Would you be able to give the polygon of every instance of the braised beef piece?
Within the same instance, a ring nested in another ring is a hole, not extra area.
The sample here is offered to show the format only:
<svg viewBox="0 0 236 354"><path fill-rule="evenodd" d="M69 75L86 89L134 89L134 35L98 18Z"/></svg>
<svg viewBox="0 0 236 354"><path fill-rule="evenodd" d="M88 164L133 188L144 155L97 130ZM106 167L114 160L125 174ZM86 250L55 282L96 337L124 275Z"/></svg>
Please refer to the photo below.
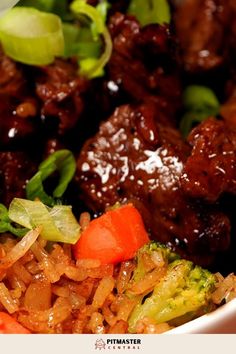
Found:
<svg viewBox="0 0 236 354"><path fill-rule="evenodd" d="M37 165L26 153L22 152L0 152L0 202L7 206L9 205L13 198L17 197L20 198L25 198L25 189L26 181L33 176L37 169Z"/></svg>
<svg viewBox="0 0 236 354"><path fill-rule="evenodd" d="M189 147L182 139L178 131L167 124L159 123L157 112L152 106L144 105L133 107L127 105L118 108L108 121L102 124L99 131L94 138L88 140L82 150L77 162L77 181L80 188L81 198L86 201L87 205L96 212L104 211L106 207L114 204L118 201L122 203L132 201L140 211L146 225L153 237L160 241L168 244L175 250L187 257L194 260L203 265L209 264L216 253L228 249L230 240L230 223L227 217L214 207L203 203L199 204L195 201L189 201L181 187L181 177L184 170L184 166L190 151Z"/></svg>
<svg viewBox="0 0 236 354"><path fill-rule="evenodd" d="M107 67L107 75L104 83L105 97L112 109L111 113L119 105L126 103L152 101L157 105L170 120L174 121L174 116L180 105L180 101L181 87L178 72L178 67L177 54L175 42L168 26L162 26L155 24L141 27L138 22L134 17L119 13L117 13L109 19L109 29L113 42L113 50L112 55ZM171 101L171 105L167 103Z"/></svg>
<svg viewBox="0 0 236 354"><path fill-rule="evenodd" d="M89 88L88 80L78 75L78 66L75 61L58 59L51 65L44 67L35 67L25 66L15 62L0 52L0 109L1 113L0 124L0 145L2 149L17 148L17 143L20 148L26 143L25 138L38 139L40 135L43 141L56 135L60 136L71 130L75 127L84 109L84 99L83 94Z"/></svg>
<svg viewBox="0 0 236 354"><path fill-rule="evenodd" d="M62 135L69 130L74 128L80 116L84 109L84 103L83 94L87 91L89 84L88 80L78 75L78 66L76 61L67 61L59 59L56 59L52 65L46 66L39 69L35 79L36 89L36 93L41 101L40 113L42 118L49 120L55 118L58 122L58 134Z"/></svg>
<svg viewBox="0 0 236 354"><path fill-rule="evenodd" d="M9 95L14 97L18 96L20 92L25 91L26 83L22 70L21 70L19 65L17 65L14 61L9 58L1 51L0 52L0 70L1 74L0 79L0 95L4 94L5 95Z"/></svg>
<svg viewBox="0 0 236 354"><path fill-rule="evenodd" d="M192 198L202 199L202 198L210 202L215 202L225 192L236 194L236 132L231 129L225 122L210 118L199 125L189 134L188 141L192 147L192 151L185 164L182 176L181 177L181 185L185 193Z"/></svg>
<svg viewBox="0 0 236 354"><path fill-rule="evenodd" d="M223 118L232 129L236 129L236 73L234 72L227 84L226 87L225 94L226 98L224 104L221 105L221 115Z"/></svg>
<svg viewBox="0 0 236 354"><path fill-rule="evenodd" d="M235 0L187 0L179 2L179 3L176 9L175 16L175 22L177 34L182 51L185 69L192 72L212 69L217 67L226 61L232 48L231 43L235 43L236 33L233 28L235 27L234 22L236 11Z"/></svg>
<svg viewBox="0 0 236 354"><path fill-rule="evenodd" d="M0 172L1 176L0 189L1 189L0 196L2 202L9 204L12 198L18 196L24 196L24 187L26 179L33 175L34 165L24 152L18 151L35 151L35 156L38 162L42 161L46 156L64 145L62 141L65 133L70 132L75 126L80 118L84 108L84 101L83 94L88 88L88 80L78 76L78 65L72 60L56 60L52 65L45 67L35 67L25 66L15 62L6 56L0 51L0 114Z"/></svg>
<svg viewBox="0 0 236 354"><path fill-rule="evenodd" d="M32 135L36 129L37 123L34 118L37 113L37 101L29 91L27 84L27 80L24 74L22 67L6 56L0 51L0 110L1 114L0 121L0 146L4 148L5 146L10 144L14 141L18 141L26 138Z"/></svg>
<svg viewBox="0 0 236 354"><path fill-rule="evenodd" d="M32 136L35 133L38 122L34 120L32 116L21 116L16 113L19 109L21 114L29 114L25 111L30 109L26 106L35 111L35 106L33 101L32 103L27 99L17 105L16 100L4 95L0 95L0 110L1 114L0 123L0 147L5 150L9 145L14 145L14 144Z"/></svg>

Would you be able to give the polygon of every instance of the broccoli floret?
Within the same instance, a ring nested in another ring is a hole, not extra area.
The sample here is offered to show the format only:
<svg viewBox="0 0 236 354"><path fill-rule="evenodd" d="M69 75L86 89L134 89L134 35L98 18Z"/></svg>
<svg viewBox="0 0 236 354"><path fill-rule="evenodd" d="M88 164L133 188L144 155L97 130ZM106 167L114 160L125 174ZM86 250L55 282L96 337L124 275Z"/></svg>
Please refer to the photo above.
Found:
<svg viewBox="0 0 236 354"><path fill-rule="evenodd" d="M142 254L146 252L151 255L154 252L161 252L165 261L167 269L165 274L154 287L151 293L147 294L139 298L139 302L134 309L129 319L129 330L131 333L135 332L136 326L139 320L146 318L154 320L157 324L171 321L187 314L191 314L191 318L198 316L200 310L203 311L207 308L210 302L211 295L215 287L215 276L208 271L198 266L195 266L192 262L182 259L168 249L168 248L152 241L149 245L145 245L137 254L137 267L134 273L133 281L137 282L146 276L145 270L142 263Z"/></svg>
<svg viewBox="0 0 236 354"><path fill-rule="evenodd" d="M175 260L181 258L177 254L173 252L168 248L164 245L160 243L155 241L152 241L140 248L138 252L137 253L136 260L137 262L135 270L134 269L133 280L134 282L138 282L139 280L144 278L147 271L145 270L143 255L146 254L150 256L151 257L157 255L162 258L164 262L168 264Z"/></svg>

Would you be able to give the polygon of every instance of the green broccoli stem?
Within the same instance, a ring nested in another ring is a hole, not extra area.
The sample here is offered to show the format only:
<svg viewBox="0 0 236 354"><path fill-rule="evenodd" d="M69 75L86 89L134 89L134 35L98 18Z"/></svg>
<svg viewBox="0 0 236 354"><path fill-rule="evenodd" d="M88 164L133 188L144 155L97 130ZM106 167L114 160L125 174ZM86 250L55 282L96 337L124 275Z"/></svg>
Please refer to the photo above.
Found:
<svg viewBox="0 0 236 354"><path fill-rule="evenodd" d="M183 288L186 282L186 279L190 272L193 266L192 263L184 260L177 260L170 265L166 275L155 287L152 295L145 300L144 304L138 304L131 315L129 321L129 332L134 333L138 322L146 317L151 318L157 320L158 315L166 308L167 303L167 299L172 298L176 293L179 288Z"/></svg>

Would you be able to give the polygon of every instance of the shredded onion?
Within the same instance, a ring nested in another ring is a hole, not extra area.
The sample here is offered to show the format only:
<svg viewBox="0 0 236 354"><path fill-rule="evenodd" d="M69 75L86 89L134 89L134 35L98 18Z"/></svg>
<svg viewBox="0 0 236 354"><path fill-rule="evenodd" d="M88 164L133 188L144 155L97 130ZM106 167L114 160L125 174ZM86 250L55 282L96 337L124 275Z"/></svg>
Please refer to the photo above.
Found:
<svg viewBox="0 0 236 354"><path fill-rule="evenodd" d="M130 289L130 292L133 294L137 295L142 294L149 291L153 289L154 287L158 282L166 273L167 269L166 267L161 267L163 268L157 268L155 269L151 272L145 275L145 277L137 282L138 283L134 283Z"/></svg>
<svg viewBox="0 0 236 354"><path fill-rule="evenodd" d="M109 277L104 277L100 282L98 287L94 295L93 301L92 304L93 307L96 308L102 307L103 304L108 295L110 294L113 289L115 284L114 279L115 278Z"/></svg>
<svg viewBox="0 0 236 354"><path fill-rule="evenodd" d="M58 298L50 309L43 311L30 311L27 313L20 313L18 318L19 322L23 324L26 327L35 332L40 331L38 332L45 333L54 333L54 329L56 325L65 320L70 315L71 311L71 306L69 300L62 298Z"/></svg>
<svg viewBox="0 0 236 354"><path fill-rule="evenodd" d="M13 299L9 291L5 285L4 283L0 283L0 301L2 304L10 314L14 313L14 312L18 311L18 307L14 300Z"/></svg>
<svg viewBox="0 0 236 354"><path fill-rule="evenodd" d="M38 227L28 232L11 250L5 257L0 260L0 270L4 270L9 268L10 267L18 260L26 254L26 253L31 247L37 239L42 229L41 227Z"/></svg>

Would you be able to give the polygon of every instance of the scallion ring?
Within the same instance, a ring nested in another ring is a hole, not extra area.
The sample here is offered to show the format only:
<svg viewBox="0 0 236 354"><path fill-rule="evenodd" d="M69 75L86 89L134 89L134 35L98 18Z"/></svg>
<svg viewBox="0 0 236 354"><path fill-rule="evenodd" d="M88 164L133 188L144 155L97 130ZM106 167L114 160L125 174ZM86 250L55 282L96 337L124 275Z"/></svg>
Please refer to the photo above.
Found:
<svg viewBox="0 0 236 354"><path fill-rule="evenodd" d="M94 7L87 4L81 0L75 0L71 5L71 10L75 16L85 15L90 18L95 26L97 34L103 35L105 48L104 52L98 60L94 62L94 65L86 70L87 66L82 67L81 73L84 74L90 78L94 77L97 73L101 71L109 60L111 56L112 52L112 41L109 32L106 27L103 19L99 12Z"/></svg>
<svg viewBox="0 0 236 354"><path fill-rule="evenodd" d="M80 236L80 226L72 212L71 206L59 205L54 206L53 208L49 208L40 201L32 201L18 198L14 198L10 205L8 214L11 221L28 229L32 229L36 227L42 226L41 237L49 241L67 243L71 244L75 244L78 240Z"/></svg>
<svg viewBox="0 0 236 354"><path fill-rule="evenodd" d="M64 150L59 150L52 154L45 160L39 165L38 171L29 181L26 186L26 194L28 199L32 200L39 199L48 206L52 206L56 204L56 200L62 197L70 182L74 175L76 168L76 164L75 159L73 155L70 150L62 149ZM53 196L49 196L44 189L43 182L51 175L56 171L58 171L60 176L59 181L57 186L53 192Z"/></svg>
<svg viewBox="0 0 236 354"><path fill-rule="evenodd" d="M7 12L0 20L0 40L6 54L13 59L22 63L32 65L48 65L54 61L55 57L64 55L64 40L61 21L58 16L50 13L45 13L33 8L27 7L15 7Z"/></svg>

